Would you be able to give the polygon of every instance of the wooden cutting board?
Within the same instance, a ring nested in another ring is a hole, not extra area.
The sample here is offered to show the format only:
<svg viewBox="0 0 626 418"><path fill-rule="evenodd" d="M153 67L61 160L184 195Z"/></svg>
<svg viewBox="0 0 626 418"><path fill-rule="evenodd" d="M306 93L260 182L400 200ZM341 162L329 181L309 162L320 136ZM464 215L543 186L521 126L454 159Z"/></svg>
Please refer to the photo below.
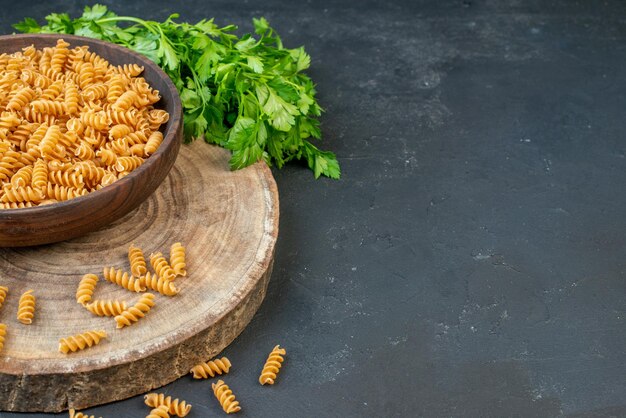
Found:
<svg viewBox="0 0 626 418"><path fill-rule="evenodd" d="M228 168L229 151L197 141L193 145L184 146L170 175L154 194L137 209L108 227L84 237L61 243L33 248L0 249L0 285L9 286L9 295L0 310L0 321L8 326L4 348L0 354L0 411L60 411L71 407L79 409L130 397L164 385L188 373L191 367L218 354L246 327L263 300L271 272L278 229L279 206L277 189L270 170L262 163L234 172ZM101 277L93 299L118 299L133 304L141 294L132 293L103 280L101 271L105 265L129 270L126 251L132 242L141 247L147 256L152 252L161 251L167 256L171 244L178 241L187 246L187 276L175 280L180 292L175 298L156 294L156 305L141 321L119 331L113 319L96 317L75 302L76 288L83 274L96 273ZM60 338L90 330L106 330L108 337L95 347L67 355L57 351ZM20 293L32 288L38 301L33 325L24 325L15 320Z"/></svg>

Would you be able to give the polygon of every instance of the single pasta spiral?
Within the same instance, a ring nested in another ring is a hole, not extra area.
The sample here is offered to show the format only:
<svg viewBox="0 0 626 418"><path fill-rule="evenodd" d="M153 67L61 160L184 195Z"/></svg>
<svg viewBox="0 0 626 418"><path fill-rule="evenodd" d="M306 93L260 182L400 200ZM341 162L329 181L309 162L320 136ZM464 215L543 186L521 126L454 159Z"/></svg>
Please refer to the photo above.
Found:
<svg viewBox="0 0 626 418"><path fill-rule="evenodd" d="M171 281L164 279L166 278L161 277L156 274L152 274L148 271L145 276L142 276L143 281L144 285L148 288L156 291L163 295L168 296L173 296L179 293L178 289L174 285Z"/></svg>
<svg viewBox="0 0 626 418"><path fill-rule="evenodd" d="M137 64L126 64L118 66L115 68L121 73L131 77L135 77L139 75L144 71L144 67Z"/></svg>
<svg viewBox="0 0 626 418"><path fill-rule="evenodd" d="M281 367L284 360L283 356L287 355L286 354L286 350L282 348L278 345L276 345L269 355L261 373L259 380L260 384L263 385L268 384L273 385L279 372Z"/></svg>
<svg viewBox="0 0 626 418"><path fill-rule="evenodd" d="M59 340L59 351L65 354L91 347L98 344L103 339L107 337L106 331L102 330L96 331L87 331L83 333L68 337Z"/></svg>
<svg viewBox="0 0 626 418"><path fill-rule="evenodd" d="M220 359L216 359L206 362L201 363L193 367L190 372L193 373L193 379L205 379L228 373L231 367L231 363L227 357L223 357Z"/></svg>
<svg viewBox="0 0 626 418"><path fill-rule="evenodd" d="M114 318L117 324L117 328L122 328L130 325L135 322L144 317L147 312L154 306L154 295L150 293L145 293L139 300L136 304L123 312L119 315Z"/></svg>
<svg viewBox="0 0 626 418"><path fill-rule="evenodd" d="M191 405L187 404L184 400L174 399L170 396L166 396L161 393L150 393L144 396L145 402L146 405L155 408L161 406L165 406L169 408L168 412L172 415L175 415L179 417L184 417L189 414L192 407Z"/></svg>
<svg viewBox="0 0 626 418"><path fill-rule="evenodd" d="M4 343L6 335L7 329L6 325L2 323L0 323L0 350L1 352L4 346Z"/></svg>
<svg viewBox="0 0 626 418"><path fill-rule="evenodd" d="M91 301L96 285L99 279L96 275L92 274L85 274L82 278L77 289L76 296L77 303L84 305Z"/></svg>
<svg viewBox="0 0 626 418"><path fill-rule="evenodd" d="M48 176L48 165L42 160L37 160L33 168L32 180L32 184L35 188L42 189L46 187Z"/></svg>
<svg viewBox="0 0 626 418"><path fill-rule="evenodd" d="M116 270L115 268L104 268L103 273L104 277L106 280L133 292L142 292L146 290L142 280L138 278L131 276L126 272L120 269Z"/></svg>
<svg viewBox="0 0 626 418"><path fill-rule="evenodd" d="M73 409L70 409L69 412L69 418L95 418L95 416L93 415L88 415L84 414L81 412L77 412Z"/></svg>
<svg viewBox="0 0 626 418"><path fill-rule="evenodd" d="M133 244L129 248L128 256L131 268L131 275L138 277L145 275L147 271L147 267L145 258L143 253L141 249Z"/></svg>
<svg viewBox="0 0 626 418"><path fill-rule="evenodd" d="M142 158L134 156L122 156L117 158L117 161L115 165L115 169L119 172L130 172L134 170L140 166L145 161Z"/></svg>
<svg viewBox="0 0 626 418"><path fill-rule="evenodd" d="M232 391L222 380L218 380L218 382L212 384L212 388L215 396L220 403L224 411L228 414L237 412L241 410L241 408Z"/></svg>
<svg viewBox="0 0 626 418"><path fill-rule="evenodd" d="M45 199L45 196L40 189L34 189L29 186L28 187L14 188L9 189L7 188L4 189L4 194L0 200L0 201L5 202L39 202Z"/></svg>
<svg viewBox="0 0 626 418"><path fill-rule="evenodd" d="M58 185L53 185L52 183L48 183L45 191L46 196L50 199L54 199L58 201L70 200L71 199L88 194L87 189L67 187Z"/></svg>
<svg viewBox="0 0 626 418"><path fill-rule="evenodd" d="M101 316L116 316L120 314L127 309L126 301L108 300L96 300L91 303L84 305L86 309L96 315Z"/></svg>
<svg viewBox="0 0 626 418"><path fill-rule="evenodd" d="M34 98L35 98L36 94L31 88L26 86L27 87L20 88L13 96L9 101L6 107L7 110L11 110L18 111L20 110Z"/></svg>
<svg viewBox="0 0 626 418"><path fill-rule="evenodd" d="M113 126L112 126L109 131L109 136L114 139L119 139L124 137L132 132L132 128L130 126L123 124L117 124Z"/></svg>
<svg viewBox="0 0 626 418"><path fill-rule="evenodd" d="M150 255L150 262L155 272L161 277L167 280L173 280L176 278L176 274L165 258L161 252L157 252Z"/></svg>
<svg viewBox="0 0 626 418"><path fill-rule="evenodd" d="M83 176L79 173L72 172L66 171L65 172L59 171L49 173L49 181L53 184L55 184L67 187L71 187L79 189L84 187L84 183Z"/></svg>
<svg viewBox="0 0 626 418"><path fill-rule="evenodd" d="M151 410L149 416L148 414L146 418L170 418L168 406L162 405L159 406Z"/></svg>
<svg viewBox="0 0 626 418"><path fill-rule="evenodd" d="M33 171L33 166L30 165L23 167L16 172L12 177L10 182L12 187L16 188L25 187L30 185L32 177Z"/></svg>
<svg viewBox="0 0 626 418"><path fill-rule="evenodd" d="M187 276L186 267L186 263L185 248L180 242L176 242L171 246L170 253L170 265L174 271L177 276Z"/></svg>
<svg viewBox="0 0 626 418"><path fill-rule="evenodd" d="M18 305L17 319L22 323L27 325L32 324L34 316L36 299L33 294L33 290L31 289L21 295Z"/></svg>
<svg viewBox="0 0 626 418"><path fill-rule="evenodd" d="M5 300L8 293L8 287L4 286L0 286L0 307L2 306Z"/></svg>

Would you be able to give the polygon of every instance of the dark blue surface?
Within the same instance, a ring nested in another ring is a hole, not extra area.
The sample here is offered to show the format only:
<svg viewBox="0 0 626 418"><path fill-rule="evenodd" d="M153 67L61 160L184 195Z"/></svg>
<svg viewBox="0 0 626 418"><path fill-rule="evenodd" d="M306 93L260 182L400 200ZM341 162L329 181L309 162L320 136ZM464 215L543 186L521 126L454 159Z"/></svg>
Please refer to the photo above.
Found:
<svg viewBox="0 0 626 418"><path fill-rule="evenodd" d="M243 406L242 417L626 417L626 194L626 4L622 2L531 1L357 2L267 0L263 2L170 2L166 1L108 2L119 13L163 20L172 11L191 21L214 16L219 24L234 23L249 31L252 16L267 16L289 46L305 45L313 58L310 74L318 84L319 98L326 111L323 118L324 146L336 151L343 167L342 181L314 180L310 172L295 164L275 173L281 196L281 225L274 272L266 301L248 328L225 352L234 365L228 381ZM208 383L184 377L163 390L194 405L191 417L222 416ZM83 2L2 2L0 13L3 33L11 32L10 24L28 15L40 19L51 11L80 12ZM256 380L267 352L278 342L288 349L288 358L276 386L260 387ZM89 410L102 417L142 417L148 412L140 397ZM45 417L37 414L23 415L0 413L0 417Z"/></svg>

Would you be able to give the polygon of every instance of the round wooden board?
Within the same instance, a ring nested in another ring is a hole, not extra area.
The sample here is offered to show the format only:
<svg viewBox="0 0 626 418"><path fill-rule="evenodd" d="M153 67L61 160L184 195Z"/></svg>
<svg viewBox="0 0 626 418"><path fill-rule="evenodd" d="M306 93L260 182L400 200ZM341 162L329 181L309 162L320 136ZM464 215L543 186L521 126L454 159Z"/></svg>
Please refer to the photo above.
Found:
<svg viewBox="0 0 626 418"><path fill-rule="evenodd" d="M234 172L228 169L229 152L198 140L192 145L184 146L171 173L153 195L137 209L108 227L84 237L57 244L32 248L0 249L0 285L9 286L9 295L0 310L0 321L8 327L5 344L0 356L0 410L15 411L60 411L71 407L79 409L130 397L164 385L188 373L191 367L218 354L245 328L263 300L271 272L275 242L278 234L278 193L271 171L262 163ZM84 273L97 273L101 277L93 299L121 299L133 304L141 294L129 292L101 279L103 266L113 266L128 271L127 250L131 242L139 245L147 256L152 252L161 251L167 256L171 244L178 241L187 246L187 276L175 280L180 292L175 298L156 294L156 305L141 321L118 331L113 319L96 317L75 302L75 290ZM95 347L67 355L58 352L59 338L94 329L104 329L109 336ZM33 288L37 299L36 316L33 325L24 325L15 320L20 293Z"/></svg>

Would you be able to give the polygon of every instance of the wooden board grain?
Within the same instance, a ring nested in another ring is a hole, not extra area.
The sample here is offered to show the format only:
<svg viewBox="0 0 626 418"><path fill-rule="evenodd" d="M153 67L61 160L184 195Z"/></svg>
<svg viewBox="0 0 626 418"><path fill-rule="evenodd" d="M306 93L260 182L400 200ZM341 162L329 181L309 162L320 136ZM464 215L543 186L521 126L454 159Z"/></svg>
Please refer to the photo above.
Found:
<svg viewBox="0 0 626 418"><path fill-rule="evenodd" d="M193 365L216 355L244 329L263 300L272 267L274 247L278 232L278 192L273 178L265 163L234 172L228 169L229 152L198 141L192 145L184 146L170 175L154 194L136 210L104 229L67 242L32 248L0 249L0 285L9 286L9 296L0 310L0 321L9 327L4 348L0 355L0 410L21 411L60 411L71 407L80 409L136 395L166 384L187 373ZM147 255L155 251L169 252L169 246L177 240L187 245L188 276L175 280L181 294L170 298L156 294L156 304L146 317L131 327L117 330L113 319L95 317L75 302L76 287L83 273L98 273L101 278L93 298L126 300L131 305L141 296L102 280L102 267L111 266L128 270L127 249L132 242L141 247ZM104 329L110 336L96 347L68 355L58 353L58 339L92 329ZM32 288L37 298L35 322L29 326L20 324L15 318L20 293Z"/></svg>

